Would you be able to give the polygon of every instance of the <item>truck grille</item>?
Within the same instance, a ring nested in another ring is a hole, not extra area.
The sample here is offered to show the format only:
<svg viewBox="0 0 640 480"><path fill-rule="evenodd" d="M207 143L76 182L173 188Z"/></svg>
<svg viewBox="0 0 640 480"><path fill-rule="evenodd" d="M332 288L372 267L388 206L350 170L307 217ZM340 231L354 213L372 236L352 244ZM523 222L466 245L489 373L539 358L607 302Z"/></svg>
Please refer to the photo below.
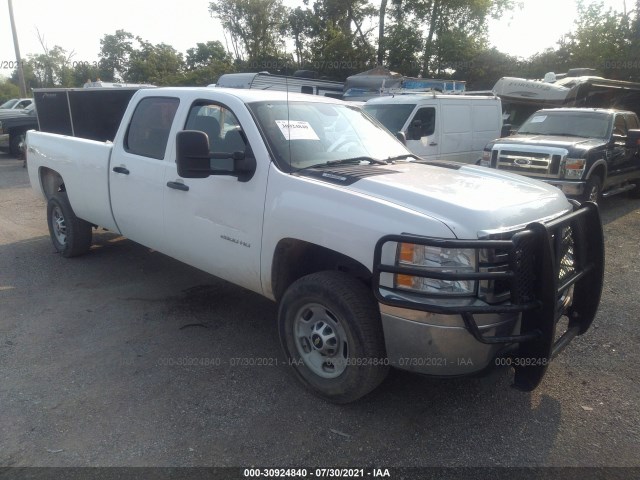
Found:
<svg viewBox="0 0 640 480"><path fill-rule="evenodd" d="M521 151L514 149L499 149L493 151L492 160L492 167L532 177L547 177L552 176L557 177L559 172L561 160L565 152L553 151Z"/></svg>

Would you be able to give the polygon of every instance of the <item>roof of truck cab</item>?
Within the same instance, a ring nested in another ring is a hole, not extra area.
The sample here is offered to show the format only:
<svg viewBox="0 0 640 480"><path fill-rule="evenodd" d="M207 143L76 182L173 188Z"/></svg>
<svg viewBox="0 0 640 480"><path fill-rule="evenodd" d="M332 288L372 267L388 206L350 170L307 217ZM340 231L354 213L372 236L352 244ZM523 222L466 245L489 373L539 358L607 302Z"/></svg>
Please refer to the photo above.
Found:
<svg viewBox="0 0 640 480"><path fill-rule="evenodd" d="M233 96L247 103L263 101L296 101L315 102L347 105L347 103L338 99L317 95L289 92L252 89L243 89L216 87L162 87L149 90L153 96L163 93L179 96L185 92L189 92L202 93L204 98L211 95L212 92Z"/></svg>
<svg viewBox="0 0 640 480"><path fill-rule="evenodd" d="M388 96L382 96L369 99L366 103L367 105L380 104L417 104L434 100L434 99L438 100L467 101L486 101L490 100L495 101L500 101L498 97L491 95L487 96L477 95L448 94L430 93L414 94L407 94Z"/></svg>
<svg viewBox="0 0 640 480"><path fill-rule="evenodd" d="M616 113L631 114L635 114L634 112L627 110L612 109L600 108L593 108L568 107L564 108L556 108L542 109L535 112L535 114L544 113L569 112L578 113L582 113L586 112L593 113L612 114Z"/></svg>

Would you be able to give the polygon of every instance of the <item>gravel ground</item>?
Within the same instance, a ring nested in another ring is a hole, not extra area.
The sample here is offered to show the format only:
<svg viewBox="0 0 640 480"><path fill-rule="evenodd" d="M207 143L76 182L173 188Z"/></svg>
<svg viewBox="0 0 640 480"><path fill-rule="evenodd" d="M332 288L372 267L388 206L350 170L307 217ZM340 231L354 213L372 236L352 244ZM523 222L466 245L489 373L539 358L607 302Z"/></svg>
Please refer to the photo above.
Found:
<svg viewBox="0 0 640 480"><path fill-rule="evenodd" d="M504 368L481 378L437 380L395 371L379 389L354 405L337 406L323 402L300 388L283 359L276 331L276 307L270 301L107 232L97 233L92 254L67 260L54 253L46 227L44 202L31 191L22 163L0 153L0 466L364 466L563 466L640 467L639 359L640 268L638 240L640 229L640 201L617 196L603 201L601 208L605 227L607 258L604 294L595 324L587 334L576 339L552 365L542 385L529 395L510 388L512 373ZM265 358L270 365L261 367L231 365L239 358Z"/></svg>

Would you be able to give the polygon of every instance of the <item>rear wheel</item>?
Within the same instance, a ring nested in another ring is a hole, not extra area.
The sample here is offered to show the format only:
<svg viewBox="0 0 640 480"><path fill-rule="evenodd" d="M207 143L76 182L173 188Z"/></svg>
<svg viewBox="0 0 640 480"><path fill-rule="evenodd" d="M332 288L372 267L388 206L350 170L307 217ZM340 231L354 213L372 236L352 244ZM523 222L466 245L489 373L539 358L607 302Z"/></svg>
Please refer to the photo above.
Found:
<svg viewBox="0 0 640 480"><path fill-rule="evenodd" d="M76 217L69 203L66 193L62 192L57 192L49 200L47 206L47 218L49 230L52 242L57 251L65 257L72 257L81 255L85 253L90 249L92 240L92 225L85 221Z"/></svg>
<svg viewBox="0 0 640 480"><path fill-rule="evenodd" d="M600 177L596 175L592 175L587 182L585 189L579 200L582 203L586 201L591 201L597 203L599 203L602 197L602 181Z"/></svg>
<svg viewBox="0 0 640 480"><path fill-rule="evenodd" d="M23 131L18 133L10 133L10 153L17 158L22 158L23 153L20 147L21 143L25 140L25 134Z"/></svg>
<svg viewBox="0 0 640 480"><path fill-rule="evenodd" d="M328 271L315 273L302 278L293 283L286 292L280 304L279 313L279 334L286 355L301 382L318 396L336 403L348 403L356 400L373 390L383 381L388 372L379 308L371 292L362 282L341 272Z"/></svg>

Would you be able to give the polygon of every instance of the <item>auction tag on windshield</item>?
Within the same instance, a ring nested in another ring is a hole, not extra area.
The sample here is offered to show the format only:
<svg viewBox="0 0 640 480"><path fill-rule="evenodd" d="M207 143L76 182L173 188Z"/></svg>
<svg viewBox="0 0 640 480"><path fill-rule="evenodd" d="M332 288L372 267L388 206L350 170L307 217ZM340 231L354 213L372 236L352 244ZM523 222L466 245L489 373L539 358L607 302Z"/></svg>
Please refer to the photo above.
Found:
<svg viewBox="0 0 640 480"><path fill-rule="evenodd" d="M537 116L531 119L531 123L541 123L545 121L547 117L546 115L540 115L542 116Z"/></svg>
<svg viewBox="0 0 640 480"><path fill-rule="evenodd" d="M305 121L298 121L276 120L275 122L278 126L285 139L294 140L319 140L319 138L309 123Z"/></svg>

